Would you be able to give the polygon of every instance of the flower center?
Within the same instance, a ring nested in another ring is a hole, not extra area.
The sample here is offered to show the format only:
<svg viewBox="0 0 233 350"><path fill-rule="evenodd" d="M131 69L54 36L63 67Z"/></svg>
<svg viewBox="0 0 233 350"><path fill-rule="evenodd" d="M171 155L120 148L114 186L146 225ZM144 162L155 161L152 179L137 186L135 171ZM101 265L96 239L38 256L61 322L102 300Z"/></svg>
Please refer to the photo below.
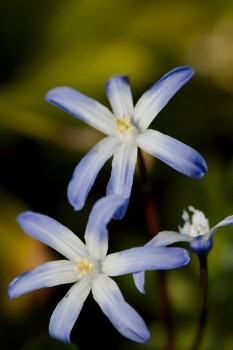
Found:
<svg viewBox="0 0 233 350"><path fill-rule="evenodd" d="M76 258L78 259L74 260L78 262L78 264L75 269L78 271L79 271L78 279L80 279L84 276L90 271L93 269L94 264L90 261L88 259L84 259Z"/></svg>
<svg viewBox="0 0 233 350"><path fill-rule="evenodd" d="M123 131L131 132L134 128L131 124L130 118L126 118L124 115L121 119L115 118L114 121L117 127L116 126L116 131L119 132L125 132Z"/></svg>
<svg viewBox="0 0 233 350"><path fill-rule="evenodd" d="M179 228L180 232L180 233L188 235L195 238L196 237L202 235L200 236L205 236L209 231L209 225L208 220L205 216L203 212L200 211L195 209L191 206L188 207L189 211L193 213L191 217L187 211L184 211L182 217L184 221L184 225L183 228Z"/></svg>
<svg viewBox="0 0 233 350"><path fill-rule="evenodd" d="M193 224L190 227L190 235L191 237L195 237L199 235L204 235L208 232L208 228L206 226Z"/></svg>

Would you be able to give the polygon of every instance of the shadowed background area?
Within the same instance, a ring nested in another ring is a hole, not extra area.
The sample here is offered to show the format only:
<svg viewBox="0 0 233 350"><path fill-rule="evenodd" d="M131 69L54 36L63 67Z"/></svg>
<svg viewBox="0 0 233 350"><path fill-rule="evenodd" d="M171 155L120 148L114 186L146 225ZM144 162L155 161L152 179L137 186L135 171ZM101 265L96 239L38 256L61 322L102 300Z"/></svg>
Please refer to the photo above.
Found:
<svg viewBox="0 0 233 350"><path fill-rule="evenodd" d="M67 200L67 186L77 163L95 143L103 137L100 133L71 116L44 101L45 92L56 86L67 85L109 106L105 93L105 82L114 74L125 74L129 76L133 92L134 102L164 74L177 66L191 65L197 73L172 99L152 123L151 127L180 140L199 151L208 163L208 172L200 181L185 177L158 160L146 155L146 162L151 179L162 230L177 230L178 226L183 224L181 217L183 209L190 205L205 212L211 227L233 212L233 2L229 0L218 1L184 0L177 1L129 0L108 1L104 0L42 0L38 1L22 0L0 0L0 146L1 167L0 176L0 301L1 305L0 322L1 344L8 349L32 350L89 349L93 346L104 349L145 350L164 350L165 336L161 316L158 279L156 273L146 273L146 295L140 295L134 286L132 276L115 278L125 298L144 318L151 332L151 338L147 344L135 344L118 334L96 304L89 297L72 333L72 339L76 346L63 344L49 338L47 331L50 316L57 303L64 295L69 286L61 286L31 293L12 301L8 300L6 289L10 281L19 274L46 261L56 259L56 253L23 233L16 221L16 216L24 210L33 210L50 216L67 226L82 238L89 213L94 202L104 195L111 169L109 161L101 171L83 209L75 213ZM209 256L209 307L208 324L201 350L229 350L233 348L232 322L233 304L233 228L229 227L218 230L214 242L214 247ZM189 349L194 334L198 313L199 282L196 256L191 253L191 262L188 266L168 272L168 285L173 308L178 350ZM109 223L110 239L109 251L118 251L145 243L147 239L139 177L136 171L130 204L124 220Z"/></svg>

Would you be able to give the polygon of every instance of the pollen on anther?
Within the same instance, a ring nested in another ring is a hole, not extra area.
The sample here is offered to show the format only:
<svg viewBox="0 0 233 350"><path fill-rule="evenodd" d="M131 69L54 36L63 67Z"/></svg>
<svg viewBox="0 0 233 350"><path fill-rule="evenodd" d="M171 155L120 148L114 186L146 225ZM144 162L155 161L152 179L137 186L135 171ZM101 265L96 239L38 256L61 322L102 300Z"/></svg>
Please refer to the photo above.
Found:
<svg viewBox="0 0 233 350"><path fill-rule="evenodd" d="M78 258L75 260L79 263L78 264L75 268L75 270L79 271L78 279L80 279L87 274L87 272L92 270L93 266L94 266L92 262L91 262L87 259L82 259Z"/></svg>
<svg viewBox="0 0 233 350"><path fill-rule="evenodd" d="M130 132L134 129L132 125L131 126L130 118L126 118L124 115L121 119L115 118L114 121L117 127L116 126L116 131L119 132L123 132L125 131Z"/></svg>

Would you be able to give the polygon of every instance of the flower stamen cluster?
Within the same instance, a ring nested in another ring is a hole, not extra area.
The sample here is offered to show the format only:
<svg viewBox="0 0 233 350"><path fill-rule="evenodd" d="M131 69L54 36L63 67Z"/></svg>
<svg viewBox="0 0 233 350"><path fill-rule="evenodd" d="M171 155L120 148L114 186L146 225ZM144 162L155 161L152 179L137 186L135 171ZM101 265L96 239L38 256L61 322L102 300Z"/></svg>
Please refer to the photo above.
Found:
<svg viewBox="0 0 233 350"><path fill-rule="evenodd" d="M91 263L88 259L84 259L78 258L75 260L79 263L78 264L74 269L79 271L78 279L80 279L93 269L93 265L94 266L92 262Z"/></svg>
<svg viewBox="0 0 233 350"><path fill-rule="evenodd" d="M120 132L125 132L125 131L130 133L134 128L131 124L131 119L129 118L125 118L127 117L123 116L122 119L114 118L114 121L117 127L116 126L116 131L122 133Z"/></svg>
<svg viewBox="0 0 233 350"><path fill-rule="evenodd" d="M183 212L182 218L184 221L184 226L179 228L180 233L194 238L198 236L204 236L210 231L208 219L207 219L202 211L196 209L189 205L188 210L194 214L189 214L185 209Z"/></svg>

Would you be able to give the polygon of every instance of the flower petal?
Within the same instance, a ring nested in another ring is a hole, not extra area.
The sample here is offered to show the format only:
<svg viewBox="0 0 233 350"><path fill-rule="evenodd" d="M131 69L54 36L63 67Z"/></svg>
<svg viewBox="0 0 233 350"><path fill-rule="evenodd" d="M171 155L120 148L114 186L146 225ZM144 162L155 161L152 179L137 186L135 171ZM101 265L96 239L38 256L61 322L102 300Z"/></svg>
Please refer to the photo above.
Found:
<svg viewBox="0 0 233 350"><path fill-rule="evenodd" d="M193 238L192 242L190 242L190 247L194 253L195 253L200 256L201 255L207 255L212 248L213 246L213 241L212 237L208 237L204 235L200 235Z"/></svg>
<svg viewBox="0 0 233 350"><path fill-rule="evenodd" d="M116 253L110 254L103 260L101 267L102 272L107 274L109 276L117 276L140 271L147 270L160 270L177 268L187 264L190 260L189 254L187 250L180 248L157 247L151 246L144 246L130 249Z"/></svg>
<svg viewBox="0 0 233 350"><path fill-rule="evenodd" d="M121 146L115 151L113 160L112 165L112 170L110 179L107 188L107 195L115 194L123 196L126 200L124 205L114 214L114 219L122 219L126 212L131 192L134 174L137 157L137 147L134 142L127 141L129 142L123 142Z"/></svg>
<svg viewBox="0 0 233 350"><path fill-rule="evenodd" d="M110 136L114 131L115 127L114 118L113 114L104 106L95 100L71 88L67 87L57 87L50 90L45 96L45 100L67 112L71 114L80 120L102 132Z"/></svg>
<svg viewBox="0 0 233 350"><path fill-rule="evenodd" d="M11 299L38 289L69 283L72 283L77 281L78 272L74 270L75 263L65 260L56 261L50 262L43 264L32 270L24 273L15 278L10 284L8 288L8 294Z"/></svg>
<svg viewBox="0 0 233 350"><path fill-rule="evenodd" d="M183 235L177 232L171 231L161 231L146 244L145 246L151 246L162 247L178 242L190 242L192 241L192 237L185 235ZM145 293L144 285L145 283L145 271L141 271L133 274L134 281L136 286L141 293Z"/></svg>
<svg viewBox="0 0 233 350"><path fill-rule="evenodd" d="M207 169L206 163L204 159L197 151L181 142L167 135L165 135L155 130L148 129L143 133L138 136L137 141L138 146L150 154L154 156L167 164L181 173L188 176L199 179L206 173Z"/></svg>
<svg viewBox="0 0 233 350"><path fill-rule="evenodd" d="M22 229L30 236L40 241L54 249L70 260L74 260L78 258L86 257L87 251L85 244L70 230L55 220L45 215L40 214L28 211L26 211L18 216L18 221Z"/></svg>
<svg viewBox="0 0 233 350"><path fill-rule="evenodd" d="M65 342L70 342L70 334L73 327L80 313L84 303L91 289L91 280L83 277L82 279L71 287L63 299L59 302L52 315L50 320L49 331L50 335L55 338L61 340Z"/></svg>
<svg viewBox="0 0 233 350"><path fill-rule="evenodd" d="M166 74L147 91L146 91L138 101L135 107L134 118L134 122L137 123L140 129L147 129L150 124L157 115L164 107L168 102L185 83L193 76L194 72L193 68L186 66L182 67L179 67L172 70Z"/></svg>
<svg viewBox="0 0 233 350"><path fill-rule="evenodd" d="M85 237L86 245L90 255L98 260L102 260L105 256L107 252L108 248L108 232L106 227L108 223L112 218L117 209L126 201L122 196L110 195L97 201L92 210L90 214L86 228Z"/></svg>
<svg viewBox="0 0 233 350"><path fill-rule="evenodd" d="M142 272L137 272L133 274L133 277L135 285L139 291L143 294L145 294L145 271L140 271Z"/></svg>
<svg viewBox="0 0 233 350"><path fill-rule="evenodd" d="M99 142L88 152L86 156L81 159L74 172L71 180L68 187L68 197L69 201L73 206L75 210L80 210L84 205L88 194L91 189L96 178L100 170L108 159L112 156L115 150L118 146L120 141L118 137L106 137Z"/></svg>
<svg viewBox="0 0 233 350"><path fill-rule="evenodd" d="M143 343L147 341L151 337L144 321L141 317L124 299L120 290L115 282L110 278L102 274L95 278L93 282L92 292L94 298L101 308L103 312L109 319L116 329L124 336L136 342Z"/></svg>
<svg viewBox="0 0 233 350"><path fill-rule="evenodd" d="M183 235L177 232L173 231L161 231L146 244L145 246L153 246L162 247L178 242L190 242L192 241L192 237L187 235Z"/></svg>
<svg viewBox="0 0 233 350"><path fill-rule="evenodd" d="M215 226L211 229L208 235L210 237L212 237L214 235L218 228L223 227L230 225L232 225L233 223L233 215L231 216L229 216L220 222Z"/></svg>
<svg viewBox="0 0 233 350"><path fill-rule="evenodd" d="M115 75L107 82L106 87L106 93L108 97L110 103L115 116L120 119L123 116L132 118L133 116L134 108L133 103L132 94L128 77L124 76Z"/></svg>

